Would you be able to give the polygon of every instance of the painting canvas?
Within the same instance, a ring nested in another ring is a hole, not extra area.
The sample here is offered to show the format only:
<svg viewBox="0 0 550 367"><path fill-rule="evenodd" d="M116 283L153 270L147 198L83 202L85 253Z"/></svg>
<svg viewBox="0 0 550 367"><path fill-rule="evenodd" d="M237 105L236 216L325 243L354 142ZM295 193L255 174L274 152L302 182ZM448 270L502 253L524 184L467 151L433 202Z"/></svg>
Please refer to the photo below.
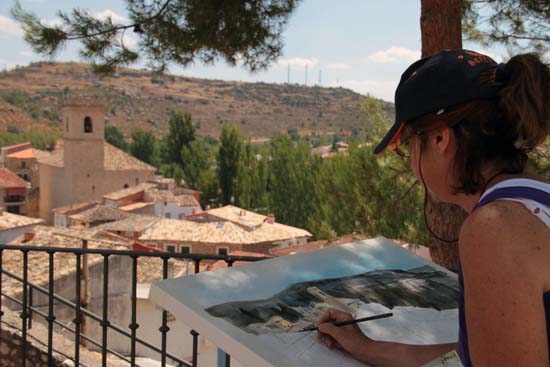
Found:
<svg viewBox="0 0 550 367"><path fill-rule="evenodd" d="M336 308L350 313L358 318L393 312L392 317L359 324L361 328L371 339L418 344L451 343L457 341L457 310L458 288L456 275L432 263L427 262L385 238L377 238L290 256L163 281L154 285L150 296L153 301L196 330L246 366L365 366L343 352L327 349L316 337L316 332L300 332L305 327L311 326L327 308Z"/></svg>

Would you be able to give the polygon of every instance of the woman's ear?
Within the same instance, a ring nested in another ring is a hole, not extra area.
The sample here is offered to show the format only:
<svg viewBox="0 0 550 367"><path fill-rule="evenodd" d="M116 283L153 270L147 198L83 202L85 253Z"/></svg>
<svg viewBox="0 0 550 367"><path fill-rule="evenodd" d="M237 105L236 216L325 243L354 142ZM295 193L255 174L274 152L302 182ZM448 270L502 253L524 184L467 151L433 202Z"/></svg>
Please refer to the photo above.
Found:
<svg viewBox="0 0 550 367"><path fill-rule="evenodd" d="M451 140L454 136L452 130L446 126L436 130L433 134L433 143L435 148L438 153L443 154L448 151L451 144Z"/></svg>

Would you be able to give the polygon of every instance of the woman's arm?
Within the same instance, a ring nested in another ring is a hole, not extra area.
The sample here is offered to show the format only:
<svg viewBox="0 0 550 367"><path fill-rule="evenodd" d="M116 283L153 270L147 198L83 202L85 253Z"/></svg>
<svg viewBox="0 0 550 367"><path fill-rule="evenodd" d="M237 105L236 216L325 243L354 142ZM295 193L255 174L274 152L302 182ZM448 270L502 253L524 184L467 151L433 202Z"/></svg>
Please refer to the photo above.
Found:
<svg viewBox="0 0 550 367"><path fill-rule="evenodd" d="M487 367L491 366L510 367L516 366L549 367L548 346L544 305L542 300L544 279L547 275L549 253L548 230L519 204L511 202L495 202L476 211L463 225L460 238L460 255L465 284L466 315L469 338L469 346L472 363L477 367Z"/></svg>
<svg viewBox="0 0 550 367"><path fill-rule="evenodd" d="M379 367L414 367L421 366L456 348L456 344L424 345L415 345L387 342L375 341L367 337L356 324L339 327L332 325L333 322L337 322L346 321L352 319L352 315L337 310L331 309L320 318L318 322L319 328L319 336L325 343L328 347L343 349L350 353L353 357L363 362Z"/></svg>

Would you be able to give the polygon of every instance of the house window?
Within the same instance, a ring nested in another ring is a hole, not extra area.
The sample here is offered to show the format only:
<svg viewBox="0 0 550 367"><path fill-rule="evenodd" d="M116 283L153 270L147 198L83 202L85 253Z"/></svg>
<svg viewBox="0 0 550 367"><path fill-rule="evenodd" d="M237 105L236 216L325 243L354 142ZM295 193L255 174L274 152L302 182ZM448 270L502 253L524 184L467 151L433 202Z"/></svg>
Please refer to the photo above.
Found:
<svg viewBox="0 0 550 367"><path fill-rule="evenodd" d="M181 246L180 248L180 252L183 254L189 254L191 253L191 249L190 246Z"/></svg>
<svg viewBox="0 0 550 367"><path fill-rule="evenodd" d="M87 133L91 133L93 132L93 128L92 119L88 116L86 116L84 120L84 132Z"/></svg>
<svg viewBox="0 0 550 367"><path fill-rule="evenodd" d="M135 178L135 181L136 187L139 183L139 178Z"/></svg>
<svg viewBox="0 0 550 367"><path fill-rule="evenodd" d="M21 168L24 168L22 169L26 168L26 163L27 162L23 161L21 163Z"/></svg>
<svg viewBox="0 0 550 367"><path fill-rule="evenodd" d="M169 213L165 213L165 218L171 218L171 216L172 218L171 213L167 212Z"/></svg>
<svg viewBox="0 0 550 367"><path fill-rule="evenodd" d="M225 256L229 255L228 254L228 248L226 247L218 247L217 250L218 255Z"/></svg>
<svg viewBox="0 0 550 367"><path fill-rule="evenodd" d="M168 245L166 248L167 251L173 253L175 253L176 249L175 251L175 246L173 245Z"/></svg>
<svg viewBox="0 0 550 367"><path fill-rule="evenodd" d="M124 184L123 189L129 188L129 185L128 184Z"/></svg>

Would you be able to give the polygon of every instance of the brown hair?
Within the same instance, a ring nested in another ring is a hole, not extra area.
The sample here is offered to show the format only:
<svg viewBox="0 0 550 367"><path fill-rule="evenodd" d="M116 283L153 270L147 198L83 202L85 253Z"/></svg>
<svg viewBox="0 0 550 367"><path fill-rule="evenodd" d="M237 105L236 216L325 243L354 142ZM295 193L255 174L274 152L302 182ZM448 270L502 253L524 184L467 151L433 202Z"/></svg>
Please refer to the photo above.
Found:
<svg viewBox="0 0 550 367"><path fill-rule="evenodd" d="M495 68L480 77L479 84L494 83L504 79L505 84L500 93L499 98L493 99L479 99L448 108L442 115L429 114L409 122L408 126L414 130L431 130L439 124L453 128L458 144L453 166L458 180L456 191L472 195L482 189L486 183L481 170L488 162L504 173L522 173L527 161L527 153L543 142L550 133L550 69L534 54L513 56L500 71Z"/></svg>

